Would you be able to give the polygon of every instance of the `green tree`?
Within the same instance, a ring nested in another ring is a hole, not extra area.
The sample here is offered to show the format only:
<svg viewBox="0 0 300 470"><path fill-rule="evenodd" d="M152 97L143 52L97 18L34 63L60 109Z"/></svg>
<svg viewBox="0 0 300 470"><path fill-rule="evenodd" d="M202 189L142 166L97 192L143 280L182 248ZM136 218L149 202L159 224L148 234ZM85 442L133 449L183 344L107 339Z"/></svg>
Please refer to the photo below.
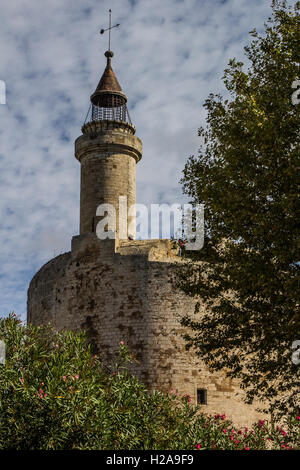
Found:
<svg viewBox="0 0 300 470"><path fill-rule="evenodd" d="M299 291L299 204L298 193L300 104L295 87L299 86L299 46L300 42L299 1L293 8L284 1L272 1L272 13L261 36L256 30L252 31L252 43L244 49L248 61L247 70L242 62L231 59L223 77L230 98L210 94L205 103L207 114L207 125L199 130L201 145L198 156L190 157L183 171L183 191L190 197L193 204L201 203L205 204L205 246L200 252L186 252L189 262L185 270L181 270L179 282L185 292L200 299L206 308L201 317L186 316L181 323L189 328L186 338L188 348L193 348L212 370L226 370L229 377L239 379L250 404L255 397L264 402L268 410L282 416L300 408L300 365L292 361L292 343L300 338ZM195 307L198 313L200 303Z"/></svg>

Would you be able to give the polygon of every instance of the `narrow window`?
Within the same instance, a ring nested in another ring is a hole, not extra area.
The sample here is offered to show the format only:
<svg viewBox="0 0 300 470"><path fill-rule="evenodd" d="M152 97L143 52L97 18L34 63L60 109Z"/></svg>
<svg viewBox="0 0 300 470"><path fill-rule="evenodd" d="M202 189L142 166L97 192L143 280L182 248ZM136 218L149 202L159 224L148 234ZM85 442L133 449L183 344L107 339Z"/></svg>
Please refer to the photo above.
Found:
<svg viewBox="0 0 300 470"><path fill-rule="evenodd" d="M202 404L207 405L207 390L205 389L197 389L197 404Z"/></svg>

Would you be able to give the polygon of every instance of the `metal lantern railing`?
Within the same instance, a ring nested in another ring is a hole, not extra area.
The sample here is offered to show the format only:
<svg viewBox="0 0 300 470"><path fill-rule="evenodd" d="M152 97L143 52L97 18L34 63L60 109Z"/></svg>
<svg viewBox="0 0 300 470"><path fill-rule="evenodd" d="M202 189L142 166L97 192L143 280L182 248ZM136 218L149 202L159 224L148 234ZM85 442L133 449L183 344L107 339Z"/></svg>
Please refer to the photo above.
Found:
<svg viewBox="0 0 300 470"><path fill-rule="evenodd" d="M84 124L95 121L119 121L126 122L132 125L131 119L128 110L126 103L121 106L108 107L96 106L93 104L91 104L86 117Z"/></svg>

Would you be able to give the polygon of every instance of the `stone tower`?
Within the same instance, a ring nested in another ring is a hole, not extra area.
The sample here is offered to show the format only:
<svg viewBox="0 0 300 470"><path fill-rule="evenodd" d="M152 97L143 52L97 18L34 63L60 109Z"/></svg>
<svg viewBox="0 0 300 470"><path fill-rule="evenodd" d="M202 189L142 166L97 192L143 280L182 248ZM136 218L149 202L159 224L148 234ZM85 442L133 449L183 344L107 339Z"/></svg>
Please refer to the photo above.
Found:
<svg viewBox="0 0 300 470"><path fill-rule="evenodd" d="M82 128L82 135L75 141L75 154L81 165L80 234L72 238L71 251L58 256L47 263L34 275L28 290L28 304L27 321L36 325L51 322L56 329L85 330L96 353L100 354L104 363L109 364L115 352L119 350L120 341L126 342L138 361L132 365L132 372L144 382L149 390L157 389L167 393L171 388L180 395L189 394L193 403L201 403L208 413L224 413L238 424L249 425L259 417L253 406L245 405L242 401L243 393L235 382L226 378L225 373L212 374L192 351L186 351L183 336L185 331L180 324L181 316L194 313L195 301L174 288L173 281L178 268L183 261L171 240L134 240L128 234L126 225L131 222L127 212L119 209L119 198L126 197L128 206L135 204L135 167L142 154L142 145L129 118L126 95L122 91L111 67L112 51L106 51L107 64L103 75L91 99L91 113ZM97 212L100 204L111 204L115 209L117 216L114 238L100 239L96 228L106 214Z"/></svg>
<svg viewBox="0 0 300 470"><path fill-rule="evenodd" d="M139 138L135 136L135 129L130 120L127 108L127 98L120 86L111 66L112 51L108 50L105 54L107 61L107 65L96 89L91 98L91 120L82 127L83 134L75 141L75 155L81 164L80 224L80 234L89 233L95 233L97 224L102 217L95 215L99 204L110 204L116 209L116 224L115 231L117 240L119 240L120 227L124 230L121 238L127 238L129 226L134 227L135 216L128 217L125 211L119 211L119 198L123 196L129 208L136 203L136 164L142 157L142 144ZM132 229L130 234L133 239L134 234Z"/></svg>

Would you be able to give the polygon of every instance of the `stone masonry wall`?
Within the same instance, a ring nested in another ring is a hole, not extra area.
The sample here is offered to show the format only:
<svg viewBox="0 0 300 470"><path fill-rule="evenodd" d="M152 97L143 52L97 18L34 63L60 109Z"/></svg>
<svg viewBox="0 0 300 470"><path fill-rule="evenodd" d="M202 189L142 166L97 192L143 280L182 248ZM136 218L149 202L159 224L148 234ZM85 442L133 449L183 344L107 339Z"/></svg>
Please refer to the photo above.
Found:
<svg viewBox="0 0 300 470"><path fill-rule="evenodd" d="M40 324L51 320L57 329L86 330L96 351L101 354L106 362L110 361L121 340L127 343L139 362L132 367L132 371L151 389L158 389L167 393L172 388L180 395L189 394L195 404L198 388L207 390L207 405L203 405L203 410L209 413L225 413L238 424L248 426L260 417L253 407L244 404L241 399L242 393L237 384L225 378L223 374L211 374L193 351L186 352L182 335L184 331L179 322L181 315L194 312L194 300L186 297L182 292L174 291L172 280L180 259L172 249L171 243L166 240L157 241L127 242L121 243L116 252L113 240L100 241L91 234L72 238L72 252L58 257L46 264L36 275L31 282L28 293L28 322Z"/></svg>
<svg viewBox="0 0 300 470"><path fill-rule="evenodd" d="M139 138L118 129L116 130L104 130L100 133L92 134L85 134L76 139L75 146L75 154L81 165L80 217L80 234L95 232L97 223L102 217L96 217L96 212L98 205L106 203L110 204L116 209L116 232L118 238L119 228L119 196L126 196L128 208L136 203L136 163L140 160L142 153L142 144ZM123 225L131 222L135 220L135 216L131 216L126 220L120 220ZM127 210L122 218L127 219ZM134 237L135 233L130 234Z"/></svg>

